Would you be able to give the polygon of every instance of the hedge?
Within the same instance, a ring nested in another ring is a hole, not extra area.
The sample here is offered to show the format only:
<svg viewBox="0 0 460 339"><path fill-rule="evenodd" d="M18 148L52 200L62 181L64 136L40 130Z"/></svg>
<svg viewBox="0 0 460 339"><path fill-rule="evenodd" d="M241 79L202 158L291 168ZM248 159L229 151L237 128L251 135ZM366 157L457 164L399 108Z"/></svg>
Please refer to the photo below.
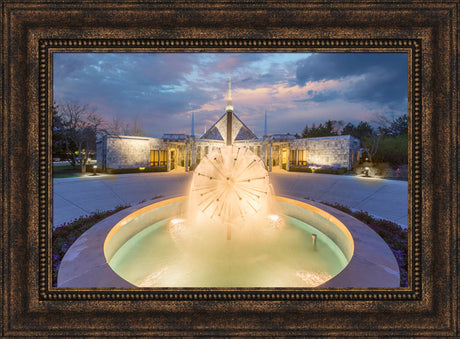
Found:
<svg viewBox="0 0 460 339"><path fill-rule="evenodd" d="M136 173L153 172L166 172L168 167L164 166L157 166L155 167L150 167L134 168L123 168L121 169L107 168L107 173L112 174Z"/></svg>
<svg viewBox="0 0 460 339"><path fill-rule="evenodd" d="M343 167L338 169L329 169L325 168L313 169L309 167L294 166L290 166L290 171L297 172L316 173L331 174L342 175L346 173L347 172L347 168Z"/></svg>
<svg viewBox="0 0 460 339"><path fill-rule="evenodd" d="M303 167L293 166L291 165L289 169L290 171L297 172L303 172L312 173L312 169L309 167Z"/></svg>
<svg viewBox="0 0 460 339"><path fill-rule="evenodd" d="M347 172L347 168L343 167L342 168L336 169L329 169L323 168L315 169L314 172L315 173L331 174L335 174L340 175L344 174Z"/></svg>

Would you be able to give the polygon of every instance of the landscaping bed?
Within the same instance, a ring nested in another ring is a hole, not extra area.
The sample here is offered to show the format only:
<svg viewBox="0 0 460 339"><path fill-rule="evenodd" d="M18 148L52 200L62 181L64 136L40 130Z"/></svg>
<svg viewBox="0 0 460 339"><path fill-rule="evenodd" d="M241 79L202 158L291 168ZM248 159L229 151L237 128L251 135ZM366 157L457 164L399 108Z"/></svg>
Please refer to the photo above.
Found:
<svg viewBox="0 0 460 339"><path fill-rule="evenodd" d="M392 251L398 263L400 274L400 287L408 287L407 273L408 265L408 259L407 255L408 251L408 231L395 223L387 220L374 218L364 211L357 211L353 212L350 208L336 203L333 204L325 202L320 202L326 205L330 206L351 215L366 224L378 234L388 245Z"/></svg>
<svg viewBox="0 0 460 339"><path fill-rule="evenodd" d="M112 210L100 212L98 212L78 218L70 222L61 225L53 230L52 243L52 274L53 286L57 286L57 276L60 264L65 254L72 244L87 230L100 221L130 206L119 206Z"/></svg>

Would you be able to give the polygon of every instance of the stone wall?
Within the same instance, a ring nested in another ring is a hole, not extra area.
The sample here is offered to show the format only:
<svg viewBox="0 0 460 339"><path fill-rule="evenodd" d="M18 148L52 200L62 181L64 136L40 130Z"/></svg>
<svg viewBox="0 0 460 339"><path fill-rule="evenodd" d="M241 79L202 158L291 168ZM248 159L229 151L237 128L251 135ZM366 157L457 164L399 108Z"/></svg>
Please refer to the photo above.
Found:
<svg viewBox="0 0 460 339"><path fill-rule="evenodd" d="M338 167L345 167L350 170L352 165L352 160L350 156L351 152L353 138L349 136L341 136L337 137L311 138L308 139L307 158L309 165L327 166Z"/></svg>
<svg viewBox="0 0 460 339"><path fill-rule="evenodd" d="M105 169L110 168L118 169L125 168L148 167L150 164L150 150L155 149L167 149L167 145L163 143L162 139L131 136L107 136L98 142L98 153L97 157L98 165L101 164ZM105 146L105 154L103 149Z"/></svg>
<svg viewBox="0 0 460 339"><path fill-rule="evenodd" d="M313 138L299 139L294 140L291 144L291 150L306 151L308 165L339 167L345 167L350 170L356 160L359 148L359 140L356 139L348 135L344 136L337 136Z"/></svg>
<svg viewBox="0 0 460 339"><path fill-rule="evenodd" d="M292 139L281 142L272 142L272 163L275 159L275 165L280 165L283 150L286 151L286 161L291 161L294 165L298 159L294 159L302 152L302 160L307 162L309 166L315 165L320 166L343 167L350 169L357 159L359 147L359 141L351 136L335 136L329 137L298 139ZM104 170L108 168L125 168L148 167L150 163L150 151L168 150L168 143L159 138L155 138L128 136L106 136L97 142L97 163ZM185 143L171 143L170 150L175 150L176 166L181 166L181 160L189 159L192 164L201 159L208 153L217 148L224 146L225 142L218 140L198 140L191 142L186 155ZM269 152L270 148L266 141L256 140L236 141L235 146L248 148L261 157L265 163L270 159Z"/></svg>

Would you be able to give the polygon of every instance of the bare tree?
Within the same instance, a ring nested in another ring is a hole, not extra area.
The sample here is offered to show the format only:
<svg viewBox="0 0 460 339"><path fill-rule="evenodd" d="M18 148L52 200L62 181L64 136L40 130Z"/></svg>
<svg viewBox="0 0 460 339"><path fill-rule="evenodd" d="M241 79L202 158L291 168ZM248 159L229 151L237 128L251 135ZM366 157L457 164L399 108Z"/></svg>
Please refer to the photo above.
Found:
<svg viewBox="0 0 460 339"><path fill-rule="evenodd" d="M114 135L128 135L129 133L129 123L127 123L116 117L113 117L112 121L108 128L108 133Z"/></svg>
<svg viewBox="0 0 460 339"><path fill-rule="evenodd" d="M377 129L373 131L367 140L365 140L366 147L368 148L368 154L372 163L372 158L376 155L379 149L380 144L382 137L385 133L385 132L391 124L395 114L391 113L390 117L383 113L375 115L377 116L371 121L377 125Z"/></svg>
<svg viewBox="0 0 460 339"><path fill-rule="evenodd" d="M128 122L126 122L118 118L114 117L111 124L110 124L108 128L109 134L115 135L119 135L142 136L146 136L146 133L139 125L137 117L135 118L134 119L132 125Z"/></svg>
<svg viewBox="0 0 460 339"><path fill-rule="evenodd" d="M86 165L91 155L96 153L96 139L107 132L104 128L104 122L103 118L93 111L88 109L88 105L82 105L74 103L66 103L58 106L59 108L58 114L60 118L60 129L64 142L65 148L69 158L69 162L74 166L80 166L81 173L86 173Z"/></svg>
<svg viewBox="0 0 460 339"><path fill-rule="evenodd" d="M382 135L378 129L375 133L374 133L368 138L367 139L365 143L368 149L368 153L370 162L372 162L372 160L377 153L378 151Z"/></svg>
<svg viewBox="0 0 460 339"><path fill-rule="evenodd" d="M133 122L133 128L131 130L131 135L136 136L146 136L146 134L144 130L139 126L138 125L138 121L137 117L136 117Z"/></svg>

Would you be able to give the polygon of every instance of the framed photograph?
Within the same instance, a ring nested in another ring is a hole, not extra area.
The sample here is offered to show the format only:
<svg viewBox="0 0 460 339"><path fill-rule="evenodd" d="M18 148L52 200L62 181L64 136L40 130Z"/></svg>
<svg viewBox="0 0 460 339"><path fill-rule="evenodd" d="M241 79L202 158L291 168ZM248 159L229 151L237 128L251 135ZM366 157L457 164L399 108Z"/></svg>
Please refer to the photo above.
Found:
<svg viewBox="0 0 460 339"><path fill-rule="evenodd" d="M4 336L41 335L276 335L402 335L457 336L458 247L458 183L457 37L458 2L389 4L265 2L261 4L242 2L233 7L225 1L195 4L159 2L135 3L14 3L3 3L2 198L2 281L3 297L2 327Z"/></svg>
<svg viewBox="0 0 460 339"><path fill-rule="evenodd" d="M68 53L52 48L53 136L53 285L60 287L124 287L128 284L145 287L407 287L408 182L408 82L410 49L395 54L393 46L389 52L321 53L179 53L123 53Z"/></svg>

